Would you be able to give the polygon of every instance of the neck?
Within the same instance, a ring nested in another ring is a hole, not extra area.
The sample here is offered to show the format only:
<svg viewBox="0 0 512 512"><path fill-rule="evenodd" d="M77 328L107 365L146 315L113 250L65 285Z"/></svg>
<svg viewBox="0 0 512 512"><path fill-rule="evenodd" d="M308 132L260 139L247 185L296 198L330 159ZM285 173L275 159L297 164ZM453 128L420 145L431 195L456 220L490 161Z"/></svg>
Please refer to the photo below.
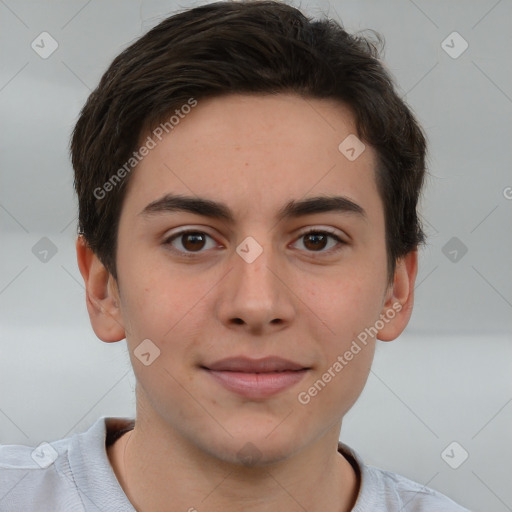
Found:
<svg viewBox="0 0 512 512"><path fill-rule="evenodd" d="M358 477L350 464L336 449L341 423L326 433L322 438L285 460L263 466L247 466L227 463L201 451L173 432L160 433L154 422L144 422L137 419L134 430L124 435L108 449L108 454L115 473L125 493L138 512L182 511L199 512L206 510L241 511L307 510L311 512L347 512L351 510L355 502L359 487Z"/></svg>

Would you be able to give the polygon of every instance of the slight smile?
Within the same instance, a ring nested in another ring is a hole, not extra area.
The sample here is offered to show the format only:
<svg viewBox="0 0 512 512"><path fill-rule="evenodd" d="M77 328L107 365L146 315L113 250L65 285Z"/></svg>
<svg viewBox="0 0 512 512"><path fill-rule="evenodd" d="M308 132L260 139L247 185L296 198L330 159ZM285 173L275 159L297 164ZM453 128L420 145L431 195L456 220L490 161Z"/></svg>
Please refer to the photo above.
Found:
<svg viewBox="0 0 512 512"><path fill-rule="evenodd" d="M235 357L225 359L200 367L227 390L250 399L263 399L269 397L285 390L302 380L304 376L311 368L279 357L272 356L260 359L252 359L245 357Z"/></svg>

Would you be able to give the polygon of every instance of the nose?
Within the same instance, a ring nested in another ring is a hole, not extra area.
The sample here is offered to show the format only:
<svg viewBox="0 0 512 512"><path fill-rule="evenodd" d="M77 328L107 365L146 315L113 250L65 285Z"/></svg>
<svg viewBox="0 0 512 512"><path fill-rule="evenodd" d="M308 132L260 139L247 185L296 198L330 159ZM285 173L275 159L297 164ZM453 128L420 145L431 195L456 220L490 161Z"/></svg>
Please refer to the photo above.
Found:
<svg viewBox="0 0 512 512"><path fill-rule="evenodd" d="M250 251L254 251L254 246L241 244L239 251L233 254L232 259L231 271L225 276L218 291L217 310L218 319L229 328L235 328L254 333L263 334L283 329L290 325L295 315L294 295L292 291L294 287L291 281L291 275L280 262L279 255L274 252L272 248L266 248L254 259L254 252L251 256ZM249 249L244 253L243 248Z"/></svg>

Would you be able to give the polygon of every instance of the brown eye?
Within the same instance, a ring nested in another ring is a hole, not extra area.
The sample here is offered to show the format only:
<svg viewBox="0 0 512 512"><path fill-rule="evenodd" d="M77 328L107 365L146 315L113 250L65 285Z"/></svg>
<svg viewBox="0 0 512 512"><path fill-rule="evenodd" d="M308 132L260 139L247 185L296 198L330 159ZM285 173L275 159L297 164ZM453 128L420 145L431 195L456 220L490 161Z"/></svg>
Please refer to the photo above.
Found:
<svg viewBox="0 0 512 512"><path fill-rule="evenodd" d="M324 249L327 243L328 236L324 234L320 233L311 233L304 236L304 246L311 250L320 250Z"/></svg>
<svg viewBox="0 0 512 512"><path fill-rule="evenodd" d="M205 244L205 237L203 233L197 232L190 232L185 234L181 235L181 241L184 248L189 251L196 251L202 249Z"/></svg>
<svg viewBox="0 0 512 512"><path fill-rule="evenodd" d="M316 230L311 230L299 236L298 241L302 241L303 246L307 252L314 253L327 254L337 252L347 243L334 233L328 231Z"/></svg>
<svg viewBox="0 0 512 512"><path fill-rule="evenodd" d="M207 249L215 247L216 245L213 241L212 237L206 233L199 231L190 231L182 231L175 234L165 240L164 245L168 245L177 252L187 256L196 253L201 254L199 253L206 252L202 249ZM210 246L207 245L210 239Z"/></svg>

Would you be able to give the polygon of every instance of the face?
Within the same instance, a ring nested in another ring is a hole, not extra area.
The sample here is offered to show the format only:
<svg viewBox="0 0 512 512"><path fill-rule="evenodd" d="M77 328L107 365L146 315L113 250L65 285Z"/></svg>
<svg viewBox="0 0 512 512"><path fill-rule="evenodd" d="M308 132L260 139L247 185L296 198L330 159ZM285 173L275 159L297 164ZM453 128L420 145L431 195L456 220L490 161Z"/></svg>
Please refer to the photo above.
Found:
<svg viewBox="0 0 512 512"><path fill-rule="evenodd" d="M387 286L384 211L375 183L376 154L369 145L356 159L349 159L338 147L347 136L356 132L351 111L337 102L283 95L271 96L236 95L202 101L150 151L132 174L120 217L117 258L119 318L124 327L136 378L138 411L204 451L231 462L240 457L247 442L253 443L263 461L281 460L320 438L350 410L365 385L374 353L374 331L369 331L392 307L392 290ZM209 201L205 204L171 200L178 195L184 199ZM146 365L135 355L143 351Z"/></svg>

